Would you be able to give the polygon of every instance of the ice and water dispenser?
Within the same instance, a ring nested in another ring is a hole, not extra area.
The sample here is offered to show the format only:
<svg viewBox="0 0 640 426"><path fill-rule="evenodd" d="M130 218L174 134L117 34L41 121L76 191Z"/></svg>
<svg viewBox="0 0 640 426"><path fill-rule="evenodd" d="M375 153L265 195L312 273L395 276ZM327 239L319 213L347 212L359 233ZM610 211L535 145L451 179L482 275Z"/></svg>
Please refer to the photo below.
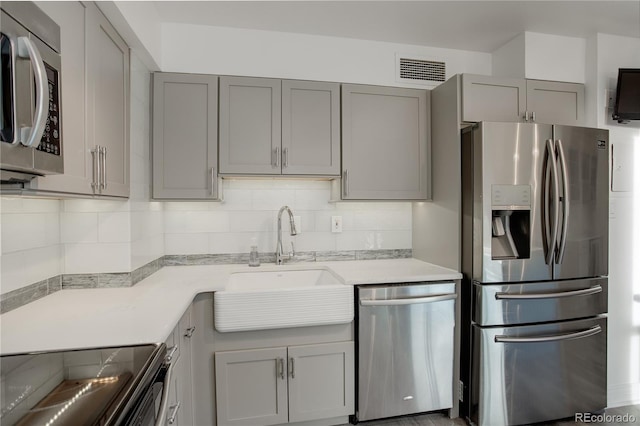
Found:
<svg viewBox="0 0 640 426"><path fill-rule="evenodd" d="M531 187L527 185L492 185L491 212L491 259L496 260L525 259L530 257L531 237Z"/></svg>

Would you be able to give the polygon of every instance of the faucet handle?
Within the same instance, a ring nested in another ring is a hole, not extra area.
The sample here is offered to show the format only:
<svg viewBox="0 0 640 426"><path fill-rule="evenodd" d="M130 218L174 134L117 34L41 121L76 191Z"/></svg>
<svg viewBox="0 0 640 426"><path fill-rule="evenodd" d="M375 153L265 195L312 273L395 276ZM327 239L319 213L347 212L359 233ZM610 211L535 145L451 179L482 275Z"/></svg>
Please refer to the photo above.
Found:
<svg viewBox="0 0 640 426"><path fill-rule="evenodd" d="M289 257L292 258L296 255L295 250L294 243L295 242L291 241L291 252L289 253Z"/></svg>

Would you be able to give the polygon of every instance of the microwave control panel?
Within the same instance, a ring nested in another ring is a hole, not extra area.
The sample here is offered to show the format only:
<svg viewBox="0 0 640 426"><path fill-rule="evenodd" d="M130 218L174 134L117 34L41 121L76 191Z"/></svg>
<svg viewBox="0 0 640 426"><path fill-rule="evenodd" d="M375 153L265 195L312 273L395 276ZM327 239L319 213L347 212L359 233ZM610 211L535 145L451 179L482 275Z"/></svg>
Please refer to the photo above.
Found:
<svg viewBox="0 0 640 426"><path fill-rule="evenodd" d="M47 122L45 128L41 141L37 149L55 155L61 155L60 113L59 80L58 72L47 64L45 64L47 73L49 102Z"/></svg>

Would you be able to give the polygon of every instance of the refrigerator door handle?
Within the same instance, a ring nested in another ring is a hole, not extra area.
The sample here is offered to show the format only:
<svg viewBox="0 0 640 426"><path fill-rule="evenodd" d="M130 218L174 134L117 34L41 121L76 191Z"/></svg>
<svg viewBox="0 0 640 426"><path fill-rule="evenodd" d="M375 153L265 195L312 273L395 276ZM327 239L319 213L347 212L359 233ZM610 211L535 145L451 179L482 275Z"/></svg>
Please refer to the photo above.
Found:
<svg viewBox="0 0 640 426"><path fill-rule="evenodd" d="M523 337L495 336L494 341L497 343L537 343L559 341L589 337L599 333L603 330L599 324L586 330L576 332L553 335L534 337Z"/></svg>
<svg viewBox="0 0 640 426"><path fill-rule="evenodd" d="M549 195L546 190L548 186L546 181L547 171L545 167L543 171L544 178L542 200L543 220L543 241L545 252L545 263L549 264L553 263L558 231L559 207L557 200L559 191L558 184L558 178L557 163L555 153L554 141L551 139L546 139L546 151L545 164L547 168L550 168L551 179L551 183L553 194L553 212L549 212ZM551 230L551 234L547 235L549 230ZM547 222L552 221L552 225Z"/></svg>
<svg viewBox="0 0 640 426"><path fill-rule="evenodd" d="M558 149L558 157L561 168L562 176L563 193L562 198L562 229L558 251L557 251L555 260L556 264L562 264L566 245L567 231L569 212L569 182L567 172L567 168L562 141L559 139L555 142Z"/></svg>
<svg viewBox="0 0 640 426"><path fill-rule="evenodd" d="M557 298L578 296L591 295L603 292L602 286L596 286L584 289L567 291L563 292L545 293L514 294L506 293L495 293L495 300L511 300L534 299L540 299Z"/></svg>

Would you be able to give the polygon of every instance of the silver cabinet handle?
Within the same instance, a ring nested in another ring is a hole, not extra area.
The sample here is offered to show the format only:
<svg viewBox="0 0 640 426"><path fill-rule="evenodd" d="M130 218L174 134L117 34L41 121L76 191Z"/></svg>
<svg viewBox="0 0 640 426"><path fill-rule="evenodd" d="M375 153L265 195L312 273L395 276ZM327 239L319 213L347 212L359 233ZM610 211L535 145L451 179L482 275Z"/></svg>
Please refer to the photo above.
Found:
<svg viewBox="0 0 640 426"><path fill-rule="evenodd" d="M212 195L212 197L215 193L215 180L216 182L215 176L215 172L216 168L214 167L212 167L210 171L211 182L210 195Z"/></svg>
<svg viewBox="0 0 640 426"><path fill-rule="evenodd" d="M36 107L32 127L24 127L20 129L21 134L20 141L23 145L30 147L36 147L40 144L48 116L49 97L48 94L48 82L45 65L38 50L33 41L26 37L18 37L18 56L25 58L29 58L31 63L34 74L36 97Z"/></svg>
<svg viewBox="0 0 640 426"><path fill-rule="evenodd" d="M101 189L104 189L103 190L107 188L107 162L106 164L107 148L105 147L100 147L101 152L102 166L102 176Z"/></svg>
<svg viewBox="0 0 640 426"><path fill-rule="evenodd" d="M346 168L343 172L343 190L344 196L347 196L348 194L348 171Z"/></svg>
<svg viewBox="0 0 640 426"><path fill-rule="evenodd" d="M194 333L196 328L195 326L188 327L185 331L184 337L190 338L192 337Z"/></svg>
<svg viewBox="0 0 640 426"><path fill-rule="evenodd" d="M285 379L284 366L284 359L282 358L276 358L277 376L281 376L279 377L284 380Z"/></svg>
<svg viewBox="0 0 640 426"><path fill-rule="evenodd" d="M93 168L93 179L91 184L92 190L93 188L94 193L99 191L100 161L99 160L98 146L90 151L92 156Z"/></svg>
<svg viewBox="0 0 640 426"><path fill-rule="evenodd" d="M495 300L524 300L539 299L558 298L578 296L591 295L602 292L602 286L596 286L585 289L551 293L538 293L520 294L498 293L495 294Z"/></svg>
<svg viewBox="0 0 640 426"><path fill-rule="evenodd" d="M532 111L530 117L530 121L535 122L536 120L536 116L535 111Z"/></svg>
<svg viewBox="0 0 640 426"><path fill-rule="evenodd" d="M282 167L284 168L288 167L288 148L283 148L282 153Z"/></svg>
<svg viewBox="0 0 640 426"><path fill-rule="evenodd" d="M175 345L170 348L169 349L167 354L165 358L165 362L167 363L171 363L173 359L173 357L178 349L178 347L179 346Z"/></svg>
<svg viewBox="0 0 640 426"><path fill-rule="evenodd" d="M525 111L522 118L523 118L525 122L528 122L529 118L529 112L527 111Z"/></svg>
<svg viewBox="0 0 640 426"><path fill-rule="evenodd" d="M555 262L560 265L563 261L566 245L567 231L569 212L569 205L570 201L567 168L567 166L562 141L559 139L555 142L558 149L558 157L561 170L563 191L562 202L563 216L562 225L562 229L560 237L560 243Z"/></svg>
<svg viewBox="0 0 640 426"><path fill-rule="evenodd" d="M174 424L177 418L178 411L182 402L179 401L174 405L168 408L171 410L171 414L169 415L167 419L167 423L171 425Z"/></svg>
<svg viewBox="0 0 640 426"><path fill-rule="evenodd" d="M536 343L560 341L590 337L601 332L602 330L600 324L586 330L570 333L566 333L554 335L534 337L512 337L500 335L501 336L495 336L494 341L497 343Z"/></svg>
<svg viewBox="0 0 640 426"><path fill-rule="evenodd" d="M276 167L279 167L280 165L281 158L280 149L278 146L276 149Z"/></svg>
<svg viewBox="0 0 640 426"><path fill-rule="evenodd" d="M453 300L457 298L457 294L452 293L448 294L440 294L431 296L411 298L397 299L378 300L360 299L360 305L365 306L394 306L418 304L440 302L442 301Z"/></svg>
<svg viewBox="0 0 640 426"><path fill-rule="evenodd" d="M290 357L290 372L289 370L292 379L295 378L295 362L293 357Z"/></svg>

